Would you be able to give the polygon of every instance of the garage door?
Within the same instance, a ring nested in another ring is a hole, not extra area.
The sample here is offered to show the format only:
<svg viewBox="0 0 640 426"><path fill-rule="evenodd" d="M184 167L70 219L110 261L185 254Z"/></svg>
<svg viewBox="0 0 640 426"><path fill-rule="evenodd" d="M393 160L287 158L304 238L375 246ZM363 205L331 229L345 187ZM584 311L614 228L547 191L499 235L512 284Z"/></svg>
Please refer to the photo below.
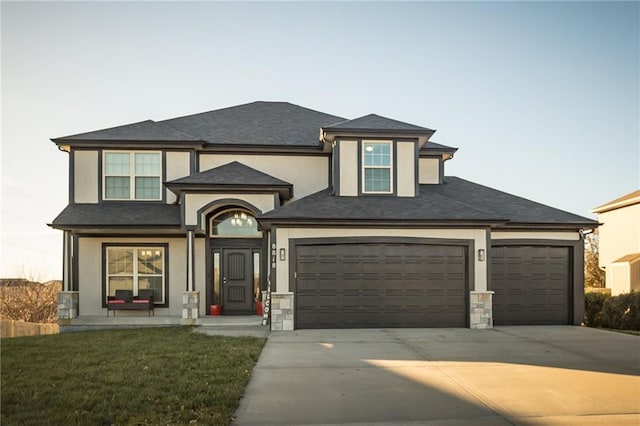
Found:
<svg viewBox="0 0 640 426"><path fill-rule="evenodd" d="M356 328L379 327L464 327L466 323L466 246L452 246L402 244L336 244L332 245L297 245L296 250L295 310L297 328Z"/></svg>
<svg viewBox="0 0 640 426"><path fill-rule="evenodd" d="M570 302L570 247L522 246L493 246L491 254L491 271L492 277L490 289L496 292L493 297L493 313L494 325L548 325L569 324Z"/></svg>

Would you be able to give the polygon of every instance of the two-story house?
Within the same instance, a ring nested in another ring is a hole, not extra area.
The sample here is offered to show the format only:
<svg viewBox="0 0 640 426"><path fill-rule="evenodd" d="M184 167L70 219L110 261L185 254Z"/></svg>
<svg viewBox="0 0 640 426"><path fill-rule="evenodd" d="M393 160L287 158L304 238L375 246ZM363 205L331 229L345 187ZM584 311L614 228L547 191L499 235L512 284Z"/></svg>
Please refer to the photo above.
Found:
<svg viewBox="0 0 640 426"><path fill-rule="evenodd" d="M445 176L445 165L458 149L431 142L434 130L371 114L351 120L283 102L258 102L161 121L146 121L52 140L69 155L69 204L50 225L64 231L64 290L76 298L80 316L105 315L107 298L119 289L154 289L156 314L191 319L209 315L211 305L221 306L224 315L254 313L263 291L270 302L271 329L370 327L460 327L483 328L508 324L580 324L583 313L583 244L581 231L595 227L597 222L456 177Z"/></svg>
<svg viewBox="0 0 640 426"><path fill-rule="evenodd" d="M640 291L640 189L608 202L594 209L593 213L597 213L600 224L599 230L599 266L605 270L606 287L611 289L611 295L617 295L634 291Z"/></svg>

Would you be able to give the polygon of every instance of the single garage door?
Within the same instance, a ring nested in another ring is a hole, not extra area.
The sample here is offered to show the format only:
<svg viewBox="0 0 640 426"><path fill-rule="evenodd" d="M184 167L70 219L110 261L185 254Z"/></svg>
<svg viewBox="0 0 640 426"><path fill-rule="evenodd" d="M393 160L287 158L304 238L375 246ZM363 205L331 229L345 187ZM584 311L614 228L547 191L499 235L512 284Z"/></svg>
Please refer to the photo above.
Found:
<svg viewBox="0 0 640 426"><path fill-rule="evenodd" d="M509 245L507 246L493 246L491 254L491 271L492 277L490 289L496 292L493 297L493 313L494 325L549 325L570 324L570 255L571 251L570 247L518 246Z"/></svg>
<svg viewBox="0 0 640 426"><path fill-rule="evenodd" d="M466 246L454 246L403 244L333 244L329 245L297 245L296 250L296 265L295 296L296 328L436 327L464 327L467 319L466 300Z"/></svg>

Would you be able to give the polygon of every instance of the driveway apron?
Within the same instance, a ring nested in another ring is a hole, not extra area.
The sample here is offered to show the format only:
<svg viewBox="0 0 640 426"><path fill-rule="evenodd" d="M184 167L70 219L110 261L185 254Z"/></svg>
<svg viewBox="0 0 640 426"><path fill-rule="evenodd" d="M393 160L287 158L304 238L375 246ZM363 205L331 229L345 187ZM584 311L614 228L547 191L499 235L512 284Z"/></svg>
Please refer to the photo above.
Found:
<svg viewBox="0 0 640 426"><path fill-rule="evenodd" d="M640 419L640 337L579 327L555 326L551 327L500 327L490 330L436 329L303 330L292 332L272 332L256 366L244 396L236 413L234 425L398 424L487 425L553 425L560 424L639 425Z"/></svg>

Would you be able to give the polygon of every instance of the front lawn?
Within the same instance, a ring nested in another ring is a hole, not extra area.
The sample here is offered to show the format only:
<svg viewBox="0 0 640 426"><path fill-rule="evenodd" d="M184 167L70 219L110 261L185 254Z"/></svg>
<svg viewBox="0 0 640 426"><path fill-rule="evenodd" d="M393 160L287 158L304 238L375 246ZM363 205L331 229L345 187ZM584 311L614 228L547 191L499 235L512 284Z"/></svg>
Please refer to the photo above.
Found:
<svg viewBox="0 0 640 426"><path fill-rule="evenodd" d="M27 424L90 424L95 425L128 424L145 425L188 424L225 425L229 424L265 341L260 338L211 337L196 333L185 327L104 330L45 336L3 339L1 343L1 380L0 419L2 425Z"/></svg>

